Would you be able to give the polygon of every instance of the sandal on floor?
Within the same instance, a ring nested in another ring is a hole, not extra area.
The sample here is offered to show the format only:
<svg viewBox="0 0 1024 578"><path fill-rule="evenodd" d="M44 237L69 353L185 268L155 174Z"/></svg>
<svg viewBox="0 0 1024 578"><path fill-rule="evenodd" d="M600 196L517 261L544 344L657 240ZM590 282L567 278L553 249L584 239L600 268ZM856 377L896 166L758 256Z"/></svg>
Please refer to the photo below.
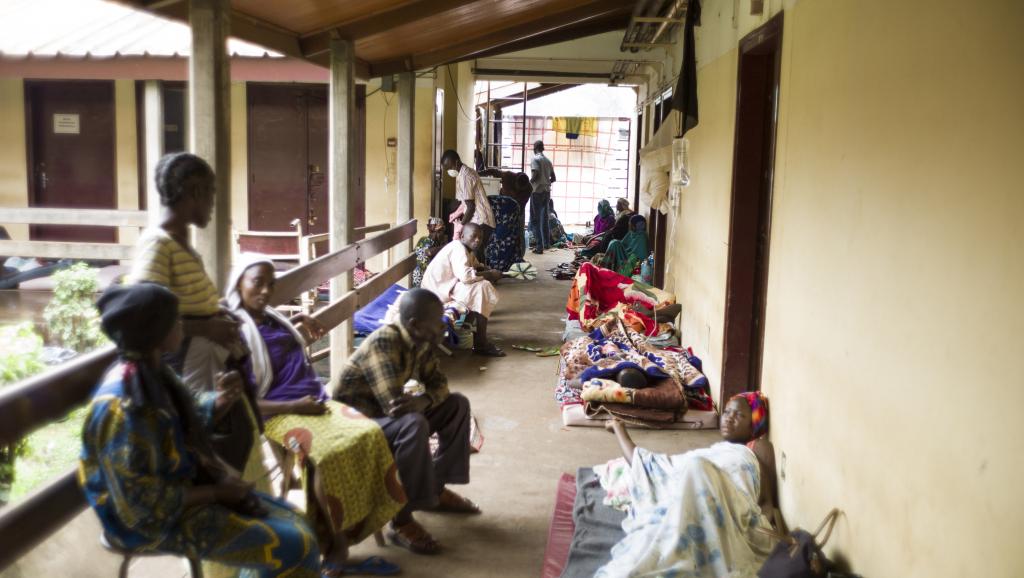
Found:
<svg viewBox="0 0 1024 578"><path fill-rule="evenodd" d="M395 545L409 550L414 553L424 555L436 555L441 551L441 546L416 520L404 525L396 527L392 524L391 531L388 532L388 537Z"/></svg>
<svg viewBox="0 0 1024 578"><path fill-rule="evenodd" d="M446 488L439 494L439 504L431 511L438 512L470 514L480 514L481 510L474 502Z"/></svg>
<svg viewBox="0 0 1024 578"><path fill-rule="evenodd" d="M491 357L505 357L506 355L504 351L492 343L493 344L488 344L486 348L482 349L473 348L473 354L482 356Z"/></svg>
<svg viewBox="0 0 1024 578"><path fill-rule="evenodd" d="M346 568L335 563L331 562L323 562L321 566L321 578L338 578L347 574Z"/></svg>
<svg viewBox="0 0 1024 578"><path fill-rule="evenodd" d="M400 571L400 567L378 556L373 556L357 564L346 564L343 568L343 575L371 575L386 576L397 575Z"/></svg>

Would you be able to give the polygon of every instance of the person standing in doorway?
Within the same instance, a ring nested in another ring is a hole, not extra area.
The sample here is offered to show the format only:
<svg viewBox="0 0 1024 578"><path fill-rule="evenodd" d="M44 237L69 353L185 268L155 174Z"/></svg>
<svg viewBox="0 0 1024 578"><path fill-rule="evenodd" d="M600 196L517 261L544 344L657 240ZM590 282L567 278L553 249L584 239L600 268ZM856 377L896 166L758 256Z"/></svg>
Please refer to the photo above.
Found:
<svg viewBox="0 0 1024 578"><path fill-rule="evenodd" d="M477 172L473 169L463 164L457 152L450 149L444 152L441 159L441 167L448 175L456 180L456 199L462 202L464 210L460 221L464 226L470 223L478 224L482 237L481 243L474 253L478 261L485 263L485 250L496 225L494 216L483 185Z"/></svg>
<svg viewBox="0 0 1024 578"><path fill-rule="evenodd" d="M532 175L530 180L533 190L530 201L531 211L531 230L535 240L535 246L534 253L540 254L550 246L549 237L548 213L551 190L551 184L555 182L556 178L551 161L543 154L544 144L542 140L534 142L534 157L531 162Z"/></svg>

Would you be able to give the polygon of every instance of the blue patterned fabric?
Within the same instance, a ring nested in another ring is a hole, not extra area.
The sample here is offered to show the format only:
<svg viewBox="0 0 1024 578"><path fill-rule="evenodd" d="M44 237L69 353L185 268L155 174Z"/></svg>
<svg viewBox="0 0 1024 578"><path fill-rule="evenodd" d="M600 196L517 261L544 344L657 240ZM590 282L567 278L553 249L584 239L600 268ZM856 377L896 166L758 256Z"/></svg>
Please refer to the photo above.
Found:
<svg viewBox="0 0 1024 578"><path fill-rule="evenodd" d="M508 271L512 264L519 261L520 251L519 243L522 234L518 229L520 207L513 197L502 195L488 196L495 219L495 229L486 248L485 255L486 265L491 268L503 272Z"/></svg>
<svg viewBox="0 0 1024 578"><path fill-rule="evenodd" d="M256 494L268 515L260 519L235 512L217 503L188 506L184 502L198 475L198 457L187 444L181 418L151 404L136 406L127 400L125 389L137 370L135 363L118 362L109 370L92 400L83 431L83 443L79 472L79 482L89 503L100 519L107 537L114 546L130 550L175 553L246 569L243 576L256 577L284 576L316 578L320 575L319 549L314 534L301 516L284 502L263 494ZM187 396L183 385L166 370L163 387L181 389L180 396Z"/></svg>

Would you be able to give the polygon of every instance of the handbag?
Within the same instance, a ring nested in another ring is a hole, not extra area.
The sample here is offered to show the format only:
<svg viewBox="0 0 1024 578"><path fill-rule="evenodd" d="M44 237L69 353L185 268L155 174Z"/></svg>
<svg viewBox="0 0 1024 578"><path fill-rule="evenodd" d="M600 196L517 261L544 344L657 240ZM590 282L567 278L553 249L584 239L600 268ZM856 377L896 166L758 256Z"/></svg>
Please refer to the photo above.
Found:
<svg viewBox="0 0 1024 578"><path fill-rule="evenodd" d="M839 514L839 509L833 509L826 516L814 534L798 528L794 530L788 535L781 535L774 531L760 530L780 540L756 575L760 578L811 578L824 577L833 568L833 564L822 551L829 538ZM824 530L824 536L819 538Z"/></svg>

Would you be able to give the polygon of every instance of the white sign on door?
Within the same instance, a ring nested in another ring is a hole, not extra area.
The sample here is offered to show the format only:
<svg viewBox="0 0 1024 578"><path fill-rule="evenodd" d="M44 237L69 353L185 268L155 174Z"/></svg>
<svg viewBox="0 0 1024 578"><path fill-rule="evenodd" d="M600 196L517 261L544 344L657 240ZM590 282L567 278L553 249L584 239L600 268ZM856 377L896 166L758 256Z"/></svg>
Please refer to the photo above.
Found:
<svg viewBox="0 0 1024 578"><path fill-rule="evenodd" d="M62 114L58 113L53 115L54 117L54 134L80 134L80 118L79 114Z"/></svg>

